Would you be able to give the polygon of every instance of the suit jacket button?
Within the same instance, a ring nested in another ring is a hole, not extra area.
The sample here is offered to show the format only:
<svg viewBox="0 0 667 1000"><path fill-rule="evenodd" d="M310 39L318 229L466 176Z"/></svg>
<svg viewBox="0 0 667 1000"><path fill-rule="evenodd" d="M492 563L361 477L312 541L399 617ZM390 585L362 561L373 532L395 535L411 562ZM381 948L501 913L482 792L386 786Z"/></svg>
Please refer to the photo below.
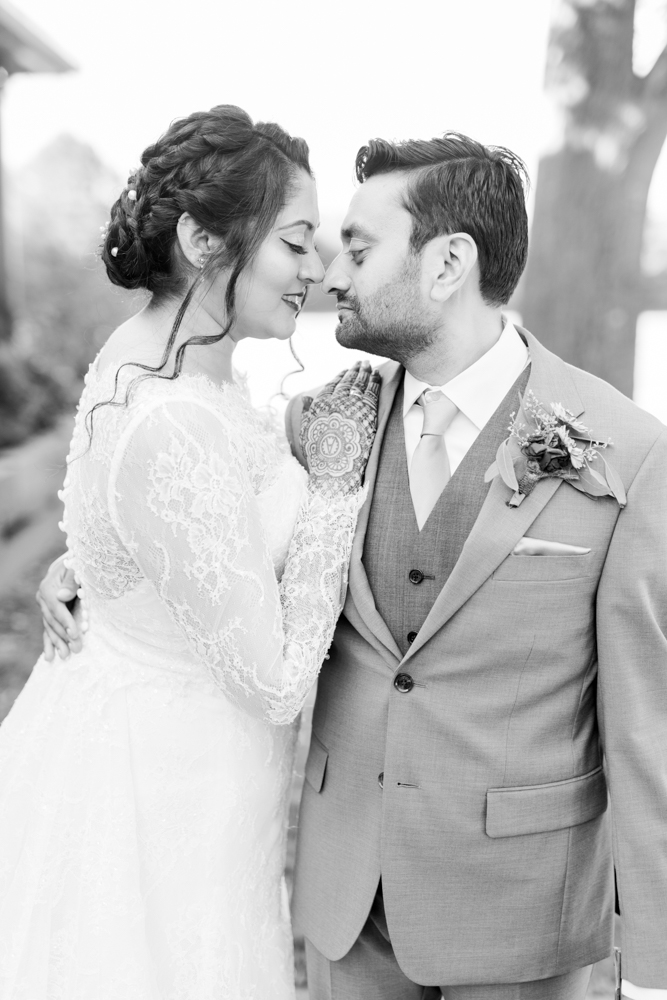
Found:
<svg viewBox="0 0 667 1000"><path fill-rule="evenodd" d="M397 691L401 693L407 693L411 691L414 685L414 682L410 674L400 673L394 678L394 685Z"/></svg>
<svg viewBox="0 0 667 1000"><path fill-rule="evenodd" d="M417 585L421 583L424 578L424 573L417 569L413 569L408 572L409 580L412 584Z"/></svg>
<svg viewBox="0 0 667 1000"><path fill-rule="evenodd" d="M384 782L384 772L381 772L378 776L378 784L381 790L383 790Z"/></svg>
<svg viewBox="0 0 667 1000"><path fill-rule="evenodd" d="M408 643L412 644L417 637L417 631L410 631L407 635L407 639Z"/></svg>

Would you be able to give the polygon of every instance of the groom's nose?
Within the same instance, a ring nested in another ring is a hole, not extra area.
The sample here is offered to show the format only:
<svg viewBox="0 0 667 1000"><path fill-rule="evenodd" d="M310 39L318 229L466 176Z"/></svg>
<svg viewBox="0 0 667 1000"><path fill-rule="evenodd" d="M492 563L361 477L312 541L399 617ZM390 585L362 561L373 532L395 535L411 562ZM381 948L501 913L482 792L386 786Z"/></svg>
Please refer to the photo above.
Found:
<svg viewBox="0 0 667 1000"><path fill-rule="evenodd" d="M345 256L341 252L332 262L326 271L322 284L322 291L326 294L335 294L348 291L351 285L351 282L346 272L344 265Z"/></svg>

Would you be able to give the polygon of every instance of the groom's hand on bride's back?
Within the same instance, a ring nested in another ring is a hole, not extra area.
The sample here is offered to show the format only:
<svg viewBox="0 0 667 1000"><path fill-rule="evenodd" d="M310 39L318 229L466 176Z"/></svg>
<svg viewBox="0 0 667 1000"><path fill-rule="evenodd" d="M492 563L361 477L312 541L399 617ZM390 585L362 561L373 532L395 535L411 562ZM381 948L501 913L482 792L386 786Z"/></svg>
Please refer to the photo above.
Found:
<svg viewBox="0 0 667 1000"><path fill-rule="evenodd" d="M332 497L349 495L358 491L362 485L365 471L377 428L377 416L381 379L379 373L364 361L341 373L328 383L314 398L308 396L302 397L299 434L299 443L314 488L323 495Z"/></svg>
<svg viewBox="0 0 667 1000"><path fill-rule="evenodd" d="M77 600L78 584L74 572L65 566L63 555L52 563L37 590L36 599L42 613L43 623L43 642L45 658L51 662L57 652L61 659L66 659L70 652L79 652L82 647L81 632L85 625L80 628L74 618L72 613Z"/></svg>

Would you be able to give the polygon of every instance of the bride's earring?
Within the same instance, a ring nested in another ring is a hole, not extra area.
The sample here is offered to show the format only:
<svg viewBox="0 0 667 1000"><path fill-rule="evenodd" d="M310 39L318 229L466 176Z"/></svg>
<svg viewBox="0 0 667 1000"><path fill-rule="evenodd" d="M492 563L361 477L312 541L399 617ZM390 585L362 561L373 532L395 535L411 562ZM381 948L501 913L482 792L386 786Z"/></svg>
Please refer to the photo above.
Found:
<svg viewBox="0 0 667 1000"><path fill-rule="evenodd" d="M204 265L205 267L206 260L210 253L210 251L206 251L201 254L198 259L199 269L203 271Z"/></svg>

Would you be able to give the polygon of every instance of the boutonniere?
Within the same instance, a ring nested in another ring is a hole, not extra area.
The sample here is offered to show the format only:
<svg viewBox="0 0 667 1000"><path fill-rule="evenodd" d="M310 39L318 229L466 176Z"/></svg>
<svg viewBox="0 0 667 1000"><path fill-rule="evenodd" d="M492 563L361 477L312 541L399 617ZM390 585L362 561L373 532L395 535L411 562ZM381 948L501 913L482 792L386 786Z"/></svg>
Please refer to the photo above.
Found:
<svg viewBox="0 0 667 1000"><path fill-rule="evenodd" d="M519 411L513 415L508 437L502 442L497 452L495 461L485 473L485 483L499 475L514 492L507 505L517 508L532 491L539 480L546 478L559 478L592 497L613 496L622 509L626 504L626 493L619 475L606 460L604 453L612 441L601 442L560 403L554 403L548 408L539 402L530 389L520 401Z"/></svg>

